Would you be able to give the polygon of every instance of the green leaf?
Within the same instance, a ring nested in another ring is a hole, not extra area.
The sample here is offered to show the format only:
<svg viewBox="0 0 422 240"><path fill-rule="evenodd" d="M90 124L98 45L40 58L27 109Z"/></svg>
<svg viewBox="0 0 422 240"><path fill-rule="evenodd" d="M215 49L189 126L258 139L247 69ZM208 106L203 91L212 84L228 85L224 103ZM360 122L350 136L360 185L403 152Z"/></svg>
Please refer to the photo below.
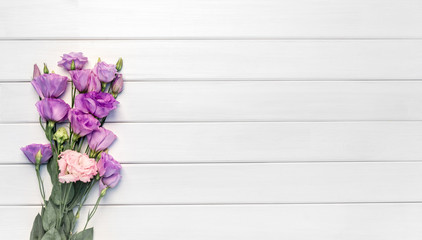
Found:
<svg viewBox="0 0 422 240"><path fill-rule="evenodd" d="M74 193L73 200L68 204L68 208L71 209L72 209L78 205L82 199L83 195L83 194L85 191L89 186L89 184L78 181L79 182L74 183Z"/></svg>
<svg viewBox="0 0 422 240"><path fill-rule="evenodd" d="M54 185L49 199L51 201L56 205L60 205L61 201L62 192L61 187L61 185Z"/></svg>
<svg viewBox="0 0 422 240"><path fill-rule="evenodd" d="M43 237L44 233L43 225L41 216L39 215L41 214L37 214L37 215L34 221L30 236L30 240L39 240Z"/></svg>
<svg viewBox="0 0 422 240"><path fill-rule="evenodd" d="M51 178L51 183L52 181L53 186L59 185L58 176L59 168L58 170L57 156L54 152L53 155L53 156L50 160L47 165L47 169Z"/></svg>
<svg viewBox="0 0 422 240"><path fill-rule="evenodd" d="M60 230L60 234L61 240L67 240L67 238L63 229L63 226Z"/></svg>
<svg viewBox="0 0 422 240"><path fill-rule="evenodd" d="M74 235L72 235L71 240L93 240L93 228L88 228L90 229L87 229L81 232L77 233Z"/></svg>
<svg viewBox="0 0 422 240"><path fill-rule="evenodd" d="M41 240L61 240L61 238L60 234L55 228L51 228L42 238Z"/></svg>
<svg viewBox="0 0 422 240"><path fill-rule="evenodd" d="M69 204L72 200L74 196L74 187L72 183L69 183L70 185L69 193L68 198L66 204Z"/></svg>
<svg viewBox="0 0 422 240"><path fill-rule="evenodd" d="M64 220L63 229L67 236L69 236L69 234L71 230L71 226L73 219L74 215L72 210L71 210L66 214L65 214L63 218L64 218Z"/></svg>
<svg viewBox="0 0 422 240"><path fill-rule="evenodd" d="M57 217L56 212L56 208L52 202L50 200L47 205L44 213L42 217L42 224L45 231L48 231L54 227L56 223L56 219Z"/></svg>
<svg viewBox="0 0 422 240"><path fill-rule="evenodd" d="M74 213L73 210L70 210L67 214L67 215L69 219L69 221L71 221L72 222L74 217Z"/></svg>

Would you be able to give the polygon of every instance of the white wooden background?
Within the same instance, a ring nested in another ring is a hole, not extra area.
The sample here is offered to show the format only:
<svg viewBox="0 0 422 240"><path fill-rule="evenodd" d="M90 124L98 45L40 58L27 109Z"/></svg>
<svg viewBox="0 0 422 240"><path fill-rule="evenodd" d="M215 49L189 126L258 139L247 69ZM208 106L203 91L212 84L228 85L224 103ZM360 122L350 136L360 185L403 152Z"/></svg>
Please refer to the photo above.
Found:
<svg viewBox="0 0 422 240"><path fill-rule="evenodd" d="M44 142L34 105L37 97L30 83L33 63L47 62L51 70L62 72L55 64L63 52L81 51L93 61L98 57L113 63L119 56L124 58L125 89L119 100L121 104L106 126L120 136L110 152L123 163L123 178L119 187L110 192L92 223L95 227L95 239L186 240L339 240L420 240L422 234L422 0L104 0L2 0L0 4L0 154L0 239L28 239L32 222L40 203L33 167L24 159L18 147L34 142Z"/></svg>

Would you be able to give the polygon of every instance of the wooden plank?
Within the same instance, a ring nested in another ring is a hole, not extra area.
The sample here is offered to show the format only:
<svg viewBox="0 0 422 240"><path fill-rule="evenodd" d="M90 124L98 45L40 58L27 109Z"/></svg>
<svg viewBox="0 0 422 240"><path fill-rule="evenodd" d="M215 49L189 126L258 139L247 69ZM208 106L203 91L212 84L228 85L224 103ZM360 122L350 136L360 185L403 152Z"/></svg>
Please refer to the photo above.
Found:
<svg viewBox="0 0 422 240"><path fill-rule="evenodd" d="M349 202L407 202L422 201L422 173L422 163L418 162L399 163L395 162L380 162L378 163L277 163L253 164L240 163L230 164L124 164L122 172L123 177L118 187L111 190L109 195L104 198L102 203L107 204L223 204L246 203L326 203ZM0 170L0 182L13 182L13 184L1 184L0 191L6 193L0 200L0 205L31 204L39 204L40 200L34 168L30 165L1 165ZM95 186L88 203L94 203L98 195L98 191ZM48 177L45 168L43 175L47 185L46 189L50 189ZM27 181L20 181L23 175Z"/></svg>
<svg viewBox="0 0 422 240"><path fill-rule="evenodd" d="M118 139L110 148L112 154L124 163L182 163L221 162L266 162L351 161L422 161L422 122L273 122L267 123L251 122L249 123L140 123L108 124L104 126L118 135ZM0 164L12 164L29 163L18 148L33 143L46 143L45 136L40 126L35 124L0 124L0 131L3 136L11 136L0 145L1 154Z"/></svg>
<svg viewBox="0 0 422 240"><path fill-rule="evenodd" d="M128 82L125 86L124 94L118 99L121 103L118 109L111 113L107 121L116 122L144 122L227 121L308 121L387 120L422 120L422 81L346 82L316 81L310 82L279 82L275 81L255 82L229 82L215 81L213 82ZM38 114L34 105L38 98L30 83L2 83L0 87L0 104L1 108L0 123L29 122L38 122Z"/></svg>
<svg viewBox="0 0 422 240"><path fill-rule="evenodd" d="M63 73L56 65L62 54L72 51L82 51L91 61L91 67L99 57L106 61L113 63L120 57L124 57L124 68L123 72L126 80L190 80L194 81L207 80L353 80L360 79L364 80L383 79L420 79L422 75L422 40L357 40L353 41L341 40L229 40L212 41L208 40L188 41L182 41L150 40L146 41L132 40L108 40L104 41L0 41L0 50L2 54L0 61L1 81L30 81L32 74L32 65L37 62L40 66L45 61L52 71Z"/></svg>
<svg viewBox="0 0 422 240"><path fill-rule="evenodd" d="M184 206L114 206L100 207L90 224L94 227L94 233L95 239L122 239L133 240L144 239L165 240L169 239L180 240L213 240L217 239L226 240L254 240L258 239L273 240L284 239L301 240L305 239L322 240L357 240L395 240L399 239L414 240L422 238L421 220L422 204L365 204L315 205L301 204L299 205L274 205ZM0 207L0 239L27 239L31 228L33 219L38 211L39 207ZM86 207L79 221L81 225L85 223L85 215L87 211ZM133 219L126 222L125 219Z"/></svg>
<svg viewBox="0 0 422 240"><path fill-rule="evenodd" d="M229 1L183 0L178 1L164 0L147 1L127 0L122 0L117 3L110 0L93 0L80 2L44 0L34 2L22 0L2 1L0 5L0 37L8 39L15 38L31 39L36 38L193 38L306 38L327 37L340 38L421 37L422 18L420 14L422 7L422 2L415 0L343 0L339 1L317 0L287 0L283 1L271 0L233 0Z"/></svg>

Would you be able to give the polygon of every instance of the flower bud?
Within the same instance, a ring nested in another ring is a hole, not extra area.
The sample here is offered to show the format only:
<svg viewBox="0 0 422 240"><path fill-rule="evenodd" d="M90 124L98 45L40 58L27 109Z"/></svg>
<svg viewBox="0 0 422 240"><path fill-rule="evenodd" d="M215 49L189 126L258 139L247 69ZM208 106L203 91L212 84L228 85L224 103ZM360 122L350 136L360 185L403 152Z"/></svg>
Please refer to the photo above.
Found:
<svg viewBox="0 0 422 240"><path fill-rule="evenodd" d="M112 82L111 87L112 94L115 98L121 91L122 93L123 87L123 79L122 74L117 74L117 75L116 79Z"/></svg>
<svg viewBox="0 0 422 240"><path fill-rule="evenodd" d="M121 71L123 64L123 59L121 58L120 57L116 64L116 69L119 73Z"/></svg>
<svg viewBox="0 0 422 240"><path fill-rule="evenodd" d="M97 61L98 63L101 62L101 58L99 56Z"/></svg>
<svg viewBox="0 0 422 240"><path fill-rule="evenodd" d="M48 69L46 64L44 62L44 66L43 71L46 75L47 74L49 73L49 69Z"/></svg>
<svg viewBox="0 0 422 240"><path fill-rule="evenodd" d="M101 91L104 92L106 88L107 84L106 82L101 82Z"/></svg>
<svg viewBox="0 0 422 240"><path fill-rule="evenodd" d="M39 150L36 155L35 158L36 164L35 164L37 169L39 169L39 167L41 163L42 155L41 150Z"/></svg>
<svg viewBox="0 0 422 240"><path fill-rule="evenodd" d="M75 70L75 64L74 60L72 60L71 65L71 70Z"/></svg>
<svg viewBox="0 0 422 240"><path fill-rule="evenodd" d="M34 79L39 76L41 75L39 67L38 68L37 64L34 64L33 76L33 80Z"/></svg>
<svg viewBox="0 0 422 240"><path fill-rule="evenodd" d="M104 197L105 196L108 189L108 187L107 187L103 189L100 194L100 197Z"/></svg>
<svg viewBox="0 0 422 240"><path fill-rule="evenodd" d="M69 139L69 137L66 129L64 128L66 127L60 127L55 133L53 136L53 139L58 142L56 143L62 144Z"/></svg>

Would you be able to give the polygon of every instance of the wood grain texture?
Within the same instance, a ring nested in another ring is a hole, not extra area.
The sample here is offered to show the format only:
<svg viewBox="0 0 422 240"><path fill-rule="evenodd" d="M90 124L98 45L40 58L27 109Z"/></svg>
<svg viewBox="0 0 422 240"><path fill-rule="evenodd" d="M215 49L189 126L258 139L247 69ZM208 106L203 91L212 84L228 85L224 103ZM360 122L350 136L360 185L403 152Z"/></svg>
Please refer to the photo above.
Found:
<svg viewBox="0 0 422 240"><path fill-rule="evenodd" d="M141 80L190 80L194 81L207 80L339 80L422 79L422 40L263 40L218 40L177 41L155 40L142 41L136 40L108 40L106 41L0 41L0 50L2 54L0 61L1 81L30 81L32 74L32 65L37 62L41 67L43 62L47 63L50 69L58 73L65 73L56 65L61 55L73 51L82 51L91 61L89 66L94 65L98 57L110 63L115 63L119 57L123 57L124 61L123 73L126 80L136 81Z"/></svg>
<svg viewBox="0 0 422 240"><path fill-rule="evenodd" d="M253 122L249 123L110 123L104 125L118 135L118 139L110 148L111 153L123 163L185 163L220 162L287 162L338 161L418 161L422 160L422 122L270 122L266 123ZM0 132L5 136L12 136L0 146L1 153L0 164L14 164L29 163L21 152L19 148L32 143L42 143L46 142L44 134L39 125L35 124L0 124Z"/></svg>
<svg viewBox="0 0 422 240"><path fill-rule="evenodd" d="M32 73L32 64L46 62L51 70L64 74L56 65L60 55L72 51L83 51L90 59L89 68L99 57L112 64L120 57L124 58L125 91L118 99L122 104L110 117L106 126L120 136L109 152L123 163L123 178L117 188L110 190L92 223L95 227L95 239L208 240L309 240L418 240L422 238L421 218L422 212L422 93L422 2L418 0L187 0L133 0L37 1L0 1L0 132L3 138L0 148L0 239L27 239L34 216L39 210L40 199L34 170L19 150L20 145L46 142L37 123L38 116L34 106L37 96L29 83ZM96 188L87 202L93 204L98 193ZM50 190L48 177L43 167L43 177ZM81 218L83 225L85 216L91 206L85 208Z"/></svg>
<svg viewBox="0 0 422 240"><path fill-rule="evenodd" d="M308 82L280 82L276 81L256 82L227 82L215 81L212 82L126 82L124 93L117 99L122 103L118 109L111 113L107 120L113 122L139 122L232 121L309 121L386 120L422 120L422 82L417 81L349 82L312 81ZM0 123L25 122L38 122L38 114L34 105L38 98L30 83L2 83L0 87L0 102L2 109L0 116ZM15 99L14 104L10 104L11 99Z"/></svg>
<svg viewBox="0 0 422 240"><path fill-rule="evenodd" d="M102 204L224 204L247 203L322 203L353 202L409 202L422 201L422 174L422 163L418 162L408 163L380 163L273 163L257 164L253 163L211 164L124 164L122 170L123 178L118 186L110 191L110 194L103 199ZM0 182L14 181L9 185L3 185L1 191L9 193L0 198L0 205L31 204L40 204L40 199L35 174L34 166L28 165L3 165L0 169ZM87 202L94 203L98 195L95 187ZM48 175L44 169L45 184L49 183ZM27 181L17 181L24 175Z"/></svg>
<svg viewBox="0 0 422 240"><path fill-rule="evenodd" d="M1 1L0 6L0 38L124 38L284 38L330 37L339 38L345 37L352 38L367 37L371 38L388 37L422 37L421 25L422 19L420 14L422 7L421 2L416 0L340 0L336 1L322 0L287 0L283 1L271 0L232 0L228 1L184 0L179 1L163 0L148 1L124 0L117 2L109 0L65 1L42 0L37 2L21 0Z"/></svg>
<svg viewBox="0 0 422 240"><path fill-rule="evenodd" d="M217 239L244 240L254 240L258 239L275 240L283 239L300 240L306 239L323 240L395 240L399 239L408 240L416 240L422 238L422 230L419 223L422 210L422 204L346 204L334 205L328 204L316 205L301 204L297 205L263 205L195 206L114 206L100 207L90 224L95 225L94 235L96 239L117 239L134 240L143 239L166 240L170 239L179 240L213 240ZM39 207L0 207L0 239L27 239L33 218L39 210ZM81 220L84 224L87 208L81 215Z"/></svg>

